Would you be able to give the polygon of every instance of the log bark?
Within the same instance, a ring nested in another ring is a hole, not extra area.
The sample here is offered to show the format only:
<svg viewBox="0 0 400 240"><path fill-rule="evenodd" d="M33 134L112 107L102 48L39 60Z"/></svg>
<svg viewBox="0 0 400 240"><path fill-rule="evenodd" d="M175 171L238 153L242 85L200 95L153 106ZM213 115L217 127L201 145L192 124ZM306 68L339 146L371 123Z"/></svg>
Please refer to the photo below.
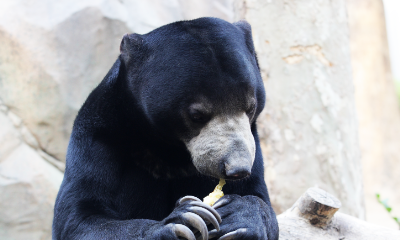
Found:
<svg viewBox="0 0 400 240"><path fill-rule="evenodd" d="M335 197L321 189L315 188L309 188L296 202L292 207L278 217L280 232L280 240L292 239L301 240L317 239L330 240L346 239L347 240L379 240L400 239L400 231L394 230L369 223L343 213L337 212L341 205L340 201Z"/></svg>
<svg viewBox="0 0 400 240"><path fill-rule="evenodd" d="M298 201L297 205L299 210L299 216L309 220L312 225L319 227L326 227L330 223L333 216L339 209L341 205L341 203L338 199L322 190L318 188L309 188Z"/></svg>

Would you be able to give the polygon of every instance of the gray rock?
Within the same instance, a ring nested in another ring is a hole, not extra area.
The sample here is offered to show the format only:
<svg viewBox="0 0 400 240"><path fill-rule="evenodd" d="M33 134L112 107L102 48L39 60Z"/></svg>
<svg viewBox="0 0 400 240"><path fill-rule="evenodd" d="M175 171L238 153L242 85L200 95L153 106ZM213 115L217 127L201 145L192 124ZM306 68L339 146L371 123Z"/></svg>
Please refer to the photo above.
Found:
<svg viewBox="0 0 400 240"><path fill-rule="evenodd" d="M29 240L51 239L51 227L54 203L55 198L62 180L62 172L51 165L40 156L37 151L22 141L23 137L19 129L15 127L12 121L7 114L0 112L0 213L0 239L5 240L22 240L31 239Z"/></svg>
<svg viewBox="0 0 400 240"><path fill-rule="evenodd" d="M145 1L137 0L128 1L68 0L52 1L47 0L33 3L26 1L0 1L0 95L6 106L12 109L14 113L20 117L38 141L40 147L55 158L64 161L66 150L74 119L80 107L90 92L103 78L119 54L119 44L123 34L132 32L145 33L165 24L175 21L203 16L216 16L232 21L233 15L233 0L218 0L194 1L189 4L183 0L172 0L168 1L154 0Z"/></svg>
<svg viewBox="0 0 400 240"><path fill-rule="evenodd" d="M341 210L345 213L362 219L365 217L360 154L358 139L358 125L356 115L349 43L349 31L346 14L345 0L326 1L310 0L297 0L275 1L253 0L246 2L244 16L252 26L254 41L266 89L267 101L265 110L261 115L258 123L265 165L265 176L274 209L279 213L290 207L307 188L317 186L337 196L343 203Z"/></svg>

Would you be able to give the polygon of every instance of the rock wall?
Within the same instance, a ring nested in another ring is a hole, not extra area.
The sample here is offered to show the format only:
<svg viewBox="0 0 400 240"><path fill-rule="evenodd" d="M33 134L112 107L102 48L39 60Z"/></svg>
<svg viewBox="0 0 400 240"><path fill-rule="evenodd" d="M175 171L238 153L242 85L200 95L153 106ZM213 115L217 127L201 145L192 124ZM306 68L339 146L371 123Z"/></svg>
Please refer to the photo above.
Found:
<svg viewBox="0 0 400 240"><path fill-rule="evenodd" d="M0 102L0 239L5 240L11 239L15 240L38 239L51 239L51 229L54 201L63 177L62 172L44 159L52 159L39 149L35 139L19 117L12 113L9 108Z"/></svg>
<svg viewBox="0 0 400 240"><path fill-rule="evenodd" d="M175 21L211 15L233 21L232 1L222 0L194 1L190 3L184 0L114 1L86 0L75 1L65 0L55 1L47 0L36 2L22 1L4 1L0 3L0 95L5 105L12 109L14 113L21 117L36 139L41 149L57 159L64 161L72 123L80 107L90 92L103 78L119 54L119 44L123 35L130 32L145 33L157 27Z"/></svg>
<svg viewBox="0 0 400 240"><path fill-rule="evenodd" d="M341 210L345 213L364 219L364 206L360 157L358 138L358 126L356 117L349 43L349 32L346 13L346 5L344 0L327 1L313 0L287 0L281 1L245 0L241 11L252 26L255 45L263 75L267 96L266 108L259 120L259 127L265 161L265 176L274 209L279 213L289 208L308 187L317 186L337 196L343 204Z"/></svg>
<svg viewBox="0 0 400 240"><path fill-rule="evenodd" d="M359 136L361 149L366 210L366 220L372 223L396 229L399 227L382 205L378 203L375 194L380 193L382 199L388 199L388 204L393 207L393 216L400 216L400 127L400 106L396 98L394 82L391 73L388 46L383 5L381 0L347 0L351 42L351 51L355 90L355 97L359 122Z"/></svg>

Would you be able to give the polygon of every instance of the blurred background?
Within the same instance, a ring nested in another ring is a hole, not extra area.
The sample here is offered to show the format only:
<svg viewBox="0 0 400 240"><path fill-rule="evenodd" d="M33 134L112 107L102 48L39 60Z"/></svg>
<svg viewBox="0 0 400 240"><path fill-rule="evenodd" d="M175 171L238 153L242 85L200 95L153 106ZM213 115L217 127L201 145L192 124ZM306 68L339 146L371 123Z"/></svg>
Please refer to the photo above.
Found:
<svg viewBox="0 0 400 240"><path fill-rule="evenodd" d="M340 211L376 224L396 229L400 226L392 217L400 217L400 16L400 0L199 0L39 0L0 0L0 239L51 239L51 229L54 201L61 183L65 166L65 154L74 119L80 107L92 89L101 81L119 54L119 45L123 34L132 32L143 34L170 22L206 16L218 17L231 22L246 19L252 26L254 43L257 51L267 95L267 104L258 121L265 166L265 176L274 210L279 214L288 209L307 188L317 186L338 197L343 205ZM380 194L381 204L375 195Z"/></svg>

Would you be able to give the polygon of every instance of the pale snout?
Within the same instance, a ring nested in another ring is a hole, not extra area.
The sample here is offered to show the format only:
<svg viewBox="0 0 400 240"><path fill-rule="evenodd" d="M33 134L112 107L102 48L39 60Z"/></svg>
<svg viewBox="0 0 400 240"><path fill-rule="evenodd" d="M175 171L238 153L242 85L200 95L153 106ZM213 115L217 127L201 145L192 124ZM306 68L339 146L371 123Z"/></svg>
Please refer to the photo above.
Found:
<svg viewBox="0 0 400 240"><path fill-rule="evenodd" d="M201 131L199 135L186 142L186 146L191 154L193 163L197 170L202 174L217 178L232 179L240 179L250 175L255 156L255 142L251 131L249 119L245 113L239 115L230 117L220 117L212 119Z"/></svg>
<svg viewBox="0 0 400 240"><path fill-rule="evenodd" d="M244 142L240 140L235 140L232 145L229 149L227 155L223 157L220 161L220 168L219 170L224 177L224 179L239 179L244 178L250 175L253 163L254 157L249 151L249 150Z"/></svg>

